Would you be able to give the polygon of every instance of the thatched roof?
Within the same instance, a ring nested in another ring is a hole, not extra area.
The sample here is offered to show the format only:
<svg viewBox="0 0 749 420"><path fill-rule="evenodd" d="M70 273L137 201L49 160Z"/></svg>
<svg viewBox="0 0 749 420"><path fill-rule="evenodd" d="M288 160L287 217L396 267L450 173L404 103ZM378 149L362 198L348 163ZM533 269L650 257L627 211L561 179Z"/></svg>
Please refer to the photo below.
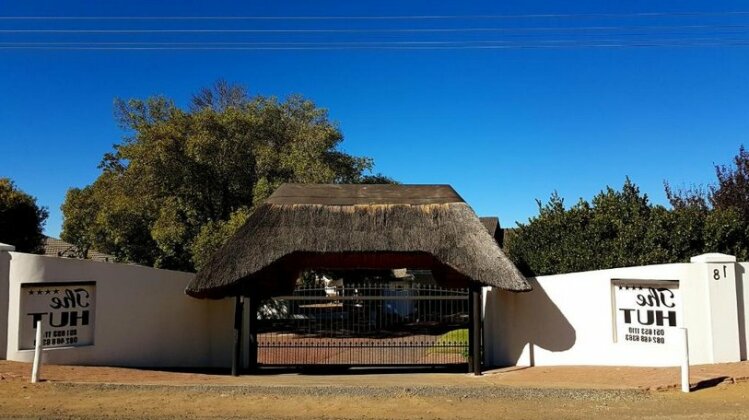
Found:
<svg viewBox="0 0 749 420"><path fill-rule="evenodd" d="M264 297L290 293L299 274L303 269L387 269L398 268L429 269L440 284L461 287L476 283L516 291L530 290L530 286L522 275L503 253L495 240L473 211L450 186L380 185L312 185L285 184L253 212L244 226L215 254L187 287L186 292L192 296L202 298L219 298L227 296L256 294Z"/></svg>

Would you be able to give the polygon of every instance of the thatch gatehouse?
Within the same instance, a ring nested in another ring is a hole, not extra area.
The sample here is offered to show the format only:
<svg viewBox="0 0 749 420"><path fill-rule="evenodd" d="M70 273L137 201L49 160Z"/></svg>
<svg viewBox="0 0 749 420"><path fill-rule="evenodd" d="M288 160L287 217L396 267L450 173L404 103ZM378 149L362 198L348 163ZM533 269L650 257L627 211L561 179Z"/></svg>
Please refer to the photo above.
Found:
<svg viewBox="0 0 749 420"><path fill-rule="evenodd" d="M186 289L186 293L197 298L212 298L237 297L237 312L241 311L239 296L249 297L252 301L291 293L301 272L310 269L390 269L407 268L431 271L437 284L448 287L466 287L471 289L473 307L472 350L469 362L478 372L480 355L480 286L490 286L513 291L530 291L528 282L502 251L497 241L498 225L495 219L481 220L452 187L445 185L336 185L284 184L266 201L255 210L246 223L208 262Z"/></svg>

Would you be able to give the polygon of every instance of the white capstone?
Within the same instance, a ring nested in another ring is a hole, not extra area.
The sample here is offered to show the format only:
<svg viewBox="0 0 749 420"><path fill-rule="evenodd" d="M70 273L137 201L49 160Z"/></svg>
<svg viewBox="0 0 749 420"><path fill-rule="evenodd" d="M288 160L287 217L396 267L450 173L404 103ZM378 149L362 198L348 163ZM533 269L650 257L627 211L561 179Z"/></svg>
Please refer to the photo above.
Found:
<svg viewBox="0 0 749 420"><path fill-rule="evenodd" d="M731 255L719 253L707 253L692 257L690 260L693 263L734 263L737 261L736 257Z"/></svg>

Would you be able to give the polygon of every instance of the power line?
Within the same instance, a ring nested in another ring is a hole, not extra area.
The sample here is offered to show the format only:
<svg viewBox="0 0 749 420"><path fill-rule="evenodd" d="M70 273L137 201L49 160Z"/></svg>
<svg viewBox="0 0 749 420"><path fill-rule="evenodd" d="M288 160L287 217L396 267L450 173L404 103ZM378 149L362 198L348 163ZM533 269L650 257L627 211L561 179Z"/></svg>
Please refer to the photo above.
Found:
<svg viewBox="0 0 749 420"><path fill-rule="evenodd" d="M427 41L402 39L397 41L374 39L350 42L330 40L317 42L225 42L209 41L179 42L135 41L109 42L55 42L54 38L50 41L0 42L1 49L94 50L234 50L367 49L495 49L526 48L580 48L603 47L615 48L677 46L743 46L749 39L715 38L722 35L735 37L745 35L749 25L699 24L681 25L623 25L516 27L499 27L377 28L272 28L266 29L244 28L112 28L38 28L0 29L0 34L50 34L54 35L67 34L243 34L422 34L500 33L511 38L504 40L439 40ZM733 12L667 12L611 14L462 15L426 16L293 16L280 17L266 16L182 17L178 16L146 17L50 17L36 16L16 17L0 16L0 20L154 20L329 20L356 19L360 20L429 19L499 19L532 18L687 16L749 16L749 12L737 11ZM553 39L563 33L578 39ZM545 34L540 37L522 39L525 34ZM654 35L670 37L667 39L646 39ZM706 35L714 38L694 38ZM636 39L621 37L641 37ZM610 39L601 39L602 35Z"/></svg>
<svg viewBox="0 0 749 420"><path fill-rule="evenodd" d="M550 13L528 14L489 14L467 15L407 15L385 16L0 16L0 20L274 20L457 20L480 19L532 19L555 18L615 18L660 17L694 17L745 16L749 15L749 11L727 11L723 12L647 12L625 13Z"/></svg>
<svg viewBox="0 0 749 420"><path fill-rule="evenodd" d="M369 43L344 45L326 44L295 45L291 43L274 45L205 45L201 44L179 45L164 43L121 45L98 45L92 44L70 45L34 44L12 43L0 44L0 50L46 50L137 51L159 51L164 50L187 51L239 51L322 50L472 50L535 49L582 48L632 48L655 47L707 47L730 46L749 46L749 40L730 40L722 39L708 40L650 40L636 41L604 40L593 42L582 42L574 40L532 43L492 42L473 43L469 42L457 43L435 43L426 45L410 43L405 44L385 43Z"/></svg>
<svg viewBox="0 0 749 420"><path fill-rule="evenodd" d="M211 28L171 29L0 29L0 33L19 34L35 33L42 34L50 33L54 34L63 33L88 34L142 34L181 33L441 33L474 32L557 32L635 30L712 29L748 29L749 25L642 25L638 26L593 26L571 27L517 27L513 28L503 27L437 28L347 28L333 29L327 28L319 29L215 29Z"/></svg>
<svg viewBox="0 0 749 420"><path fill-rule="evenodd" d="M160 42L147 41L135 42L130 41L120 42L92 42L88 41L78 42L49 42L45 41L37 42L0 42L0 46L345 46L398 45L452 45L489 44L505 44L509 45L520 44L569 43L582 43L587 41L578 39L563 39L559 40L454 40L432 41L353 41L333 42L329 41L309 42L209 42L202 41L188 42L176 42L172 41ZM745 39L709 38L666 38L661 39L637 40L652 43L664 42L707 41L749 41L749 37ZM616 39L598 39L594 42L625 42L628 40Z"/></svg>

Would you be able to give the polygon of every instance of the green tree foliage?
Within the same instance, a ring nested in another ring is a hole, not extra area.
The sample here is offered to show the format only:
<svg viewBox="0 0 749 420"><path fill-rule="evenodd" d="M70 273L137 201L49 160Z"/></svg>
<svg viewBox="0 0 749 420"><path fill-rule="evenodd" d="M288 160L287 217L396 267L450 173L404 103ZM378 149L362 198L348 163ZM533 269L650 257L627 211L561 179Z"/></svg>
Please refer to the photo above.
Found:
<svg viewBox="0 0 749 420"><path fill-rule="evenodd" d="M741 146L738 153L734 158L734 166L719 165L715 167L718 184L712 187L709 199L713 207L717 209L732 209L740 214L741 217L745 220L749 219L749 154L743 146Z"/></svg>
<svg viewBox="0 0 749 420"><path fill-rule="evenodd" d="M734 157L733 166L720 165L716 167L717 184L711 187L710 191L709 200L713 210L706 222L706 242L709 249L729 254L734 255L741 261L749 261L749 152L741 145L738 154Z"/></svg>
<svg viewBox="0 0 749 420"><path fill-rule="evenodd" d="M569 209L565 207L563 199L555 193L546 205L538 201L539 215L529 220L528 224L519 224L508 244L508 254L527 275L540 275L655 263L669 258L672 252L663 237L675 222L664 207L652 205L646 197L628 178L620 191L610 188L599 193L589 202L582 199Z"/></svg>
<svg viewBox="0 0 749 420"><path fill-rule="evenodd" d="M292 96L283 101L270 97L249 97L244 88L221 81L195 94L188 110L177 107L172 100L162 97L153 97L143 100L115 101L115 117L129 135L104 157L100 165L102 173L93 184L81 189L70 189L62 207L64 218L62 238L85 249L94 248L123 260L166 268L190 270L198 266L240 226L254 206L263 201L282 183L341 183L392 182L382 175L367 175L374 165L370 158L353 156L338 150L343 137L337 125L329 120L327 112L301 96Z"/></svg>
<svg viewBox="0 0 749 420"><path fill-rule="evenodd" d="M736 256L739 261L749 261L749 225L738 209L734 208L720 209L716 208L707 216L705 224L705 252L719 252Z"/></svg>
<svg viewBox="0 0 749 420"><path fill-rule="evenodd" d="M49 213L46 208L38 206L35 198L18 189L14 183L8 178L0 178L0 242L15 246L17 251L31 253L39 253L43 251L44 238L43 228Z"/></svg>
<svg viewBox="0 0 749 420"><path fill-rule="evenodd" d="M699 214L701 218L696 217L692 219L702 221L702 247L696 245L693 249L705 252L720 252L736 256L741 261L749 261L749 153L742 145L733 160L733 165L716 165L715 170L717 182L706 189L694 187L686 190L672 191L667 183L666 188L667 195L675 211L688 211Z"/></svg>
<svg viewBox="0 0 749 420"><path fill-rule="evenodd" d="M629 266L687 261L692 256L707 252L721 252L737 256L742 261L749 260L749 155L742 146L732 166L716 166L717 184L706 189L696 188L675 191L666 183L666 193L672 208L652 204L628 178L621 190L604 189L589 202L582 199L572 207L566 208L563 200L555 192L547 203L538 202L539 214L507 235L506 246L508 254L526 275L543 275Z"/></svg>
<svg viewBox="0 0 749 420"><path fill-rule="evenodd" d="M251 212L249 208L241 208L233 213L227 221L210 221L202 226L191 247L193 255L193 260L197 268L202 267L208 260L214 251L222 246L226 240L232 236L247 220Z"/></svg>

